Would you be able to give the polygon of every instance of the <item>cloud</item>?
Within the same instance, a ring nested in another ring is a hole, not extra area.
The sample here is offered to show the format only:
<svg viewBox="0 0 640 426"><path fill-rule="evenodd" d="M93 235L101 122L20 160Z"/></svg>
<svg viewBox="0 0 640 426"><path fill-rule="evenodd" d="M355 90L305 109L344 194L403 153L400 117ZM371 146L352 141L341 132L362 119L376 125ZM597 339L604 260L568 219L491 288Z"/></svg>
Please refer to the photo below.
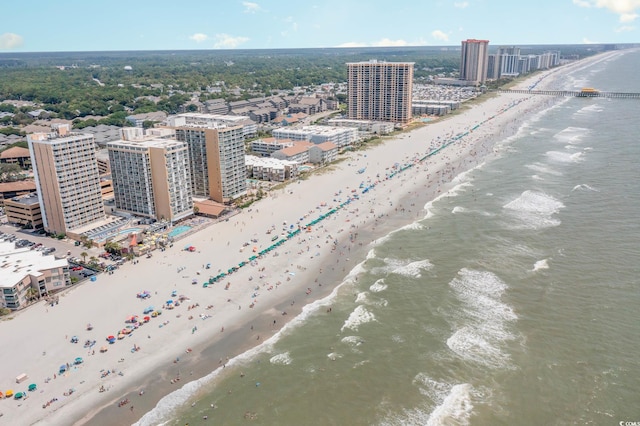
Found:
<svg viewBox="0 0 640 426"><path fill-rule="evenodd" d="M614 31L617 33L619 33L627 31L633 31L637 28L635 26L631 26L624 25L617 27Z"/></svg>
<svg viewBox="0 0 640 426"><path fill-rule="evenodd" d="M356 42L347 42L336 46L337 47L342 47L346 48L355 47L367 47L367 45L366 43Z"/></svg>
<svg viewBox="0 0 640 426"><path fill-rule="evenodd" d="M469 4L467 1L464 1L460 2L455 2L453 6L459 9L463 9L469 6Z"/></svg>
<svg viewBox="0 0 640 426"><path fill-rule="evenodd" d="M243 1L242 4L244 7L244 13L255 13L262 10L259 4L258 4L254 2Z"/></svg>
<svg viewBox="0 0 640 426"><path fill-rule="evenodd" d="M23 46L23 37L17 34L13 33L5 33L0 35L0 49L12 49Z"/></svg>
<svg viewBox="0 0 640 426"><path fill-rule="evenodd" d="M377 41L369 43L357 42L346 42L338 45L334 47L348 48L353 47L391 47L414 46L419 46L427 44L425 40L421 38L416 41L409 42L402 39L393 40L388 38L384 38Z"/></svg>
<svg viewBox="0 0 640 426"><path fill-rule="evenodd" d="M635 13L640 7L640 0L573 0L573 4L581 7L592 8L590 7L599 8L603 8L619 15L620 22L630 22L636 19L639 15Z"/></svg>
<svg viewBox="0 0 640 426"><path fill-rule="evenodd" d="M638 14L634 13L622 13L619 18L620 22L626 23L627 22L631 22L635 20L638 16Z"/></svg>
<svg viewBox="0 0 640 426"><path fill-rule="evenodd" d="M242 44L250 40L248 37L238 36L232 36L228 34L221 33L215 35L215 39L214 48L223 49L233 49Z"/></svg>
<svg viewBox="0 0 640 426"><path fill-rule="evenodd" d="M209 38L206 34L200 33L196 33L188 37L190 38L190 39L198 43L204 42L205 41Z"/></svg>
<svg viewBox="0 0 640 426"><path fill-rule="evenodd" d="M399 46L407 46L410 44L404 40L400 39L396 40L392 40L388 38L384 38L380 40L372 43L371 45L377 47Z"/></svg>
<svg viewBox="0 0 640 426"><path fill-rule="evenodd" d="M442 41L447 41L449 40L449 36L447 34L440 30L436 30L432 31L431 35L434 39Z"/></svg>
<svg viewBox="0 0 640 426"><path fill-rule="evenodd" d="M599 44L598 42L592 41L588 39L585 36L585 39L584 37L582 41L583 43L584 44Z"/></svg>

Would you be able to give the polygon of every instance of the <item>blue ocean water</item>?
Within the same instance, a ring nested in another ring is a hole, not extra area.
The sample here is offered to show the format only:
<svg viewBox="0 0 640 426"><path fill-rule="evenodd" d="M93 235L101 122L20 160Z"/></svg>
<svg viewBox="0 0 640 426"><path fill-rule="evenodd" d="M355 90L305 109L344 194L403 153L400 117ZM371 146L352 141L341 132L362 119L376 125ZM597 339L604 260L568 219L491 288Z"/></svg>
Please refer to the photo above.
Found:
<svg viewBox="0 0 640 426"><path fill-rule="evenodd" d="M166 424L373 425L617 424L621 421L640 421L637 392L640 372L635 354L640 335L637 308L640 304L640 185L640 119L640 104L637 100L566 98L540 113L528 117L516 135L496 143L494 159L456 178L455 188L426 206L427 216L382 238L330 298L316 303L317 309L308 309L273 345L240 357L219 374L168 396L142 420L144 424ZM640 66L640 52L627 51L573 72L560 82L558 89L593 87L608 91L640 92L636 71Z"/></svg>

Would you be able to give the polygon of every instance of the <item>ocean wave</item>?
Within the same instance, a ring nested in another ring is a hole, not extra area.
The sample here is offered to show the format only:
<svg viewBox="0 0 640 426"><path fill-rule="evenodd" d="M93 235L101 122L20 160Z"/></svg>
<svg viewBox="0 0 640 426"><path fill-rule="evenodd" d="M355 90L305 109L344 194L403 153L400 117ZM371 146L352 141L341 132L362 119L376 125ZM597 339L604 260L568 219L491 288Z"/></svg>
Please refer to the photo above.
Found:
<svg viewBox="0 0 640 426"><path fill-rule="evenodd" d="M453 208L452 213L453 214L468 212L469 211L467 208L459 206L457 206Z"/></svg>
<svg viewBox="0 0 640 426"><path fill-rule="evenodd" d="M568 127L552 136L557 140L563 143L576 144L580 142L591 130L587 128L575 127Z"/></svg>
<svg viewBox="0 0 640 426"><path fill-rule="evenodd" d="M454 279L450 282L450 286L454 291L464 307L454 315L454 325L457 329L446 341L447 346L462 359L492 368L508 368L510 364L510 355L503 350L502 346L503 342L515 339L509 328L511 323L517 320L517 316L511 307L501 301L502 296L508 287L506 283L494 274L487 271L480 271L463 268Z"/></svg>
<svg viewBox="0 0 640 426"><path fill-rule="evenodd" d="M426 406L403 410L402 414L391 414L379 424L383 426L428 425L434 426L447 425L468 425L473 409L473 387L469 384L459 384L453 385L436 381L421 373L413 381L418 386L421 393L429 398L433 403Z"/></svg>
<svg viewBox="0 0 640 426"><path fill-rule="evenodd" d="M371 273L378 274L387 274L391 273L413 278L420 278L423 270L430 270L433 266L427 259L416 261L387 258L383 259L385 266L376 267L372 268Z"/></svg>
<svg viewBox="0 0 640 426"><path fill-rule="evenodd" d="M565 207L563 203L546 193L529 190L525 191L517 198L502 207L512 213L512 216L518 219L521 224L515 228L536 229L534 230L550 227L557 226L561 223L560 220L551 217Z"/></svg>
<svg viewBox="0 0 640 426"><path fill-rule="evenodd" d="M578 184L580 185L576 185L572 190L572 192L574 191L581 190L585 190L597 192L601 192L599 190L594 188L589 185L585 184Z"/></svg>
<svg viewBox="0 0 640 426"><path fill-rule="evenodd" d="M549 269L548 259L545 259L535 262L532 272L536 272L540 270Z"/></svg>
<svg viewBox="0 0 640 426"><path fill-rule="evenodd" d="M270 358L270 363L276 365L289 365L292 363L292 359L289 352L283 352L285 353L278 354Z"/></svg>
<svg viewBox="0 0 640 426"><path fill-rule="evenodd" d="M345 337L341 339L341 342L353 346L358 346L363 345L364 341L361 337L357 336L345 336Z"/></svg>
<svg viewBox="0 0 640 426"><path fill-rule="evenodd" d="M348 319L344 323L340 331L347 329L358 331L360 325L375 321L375 315L369 311L362 305L358 305L350 315Z"/></svg>
<svg viewBox="0 0 640 426"><path fill-rule="evenodd" d="M574 153L570 153L554 151L549 151L545 153L549 160L559 163L575 163L583 161L583 153L581 152Z"/></svg>
<svg viewBox="0 0 640 426"><path fill-rule="evenodd" d="M419 222L413 222L399 229L404 230L420 230L425 229L425 226L423 225Z"/></svg>
<svg viewBox="0 0 640 426"><path fill-rule="evenodd" d="M367 297L368 293L366 292L359 292L356 297L355 303L358 304L367 303Z"/></svg>
<svg viewBox="0 0 640 426"><path fill-rule="evenodd" d="M472 413L473 407L471 398L472 386L466 383L456 385L452 387L450 392L439 406L430 414L426 424L427 426L446 425L456 424L457 425L468 425Z"/></svg>
<svg viewBox="0 0 640 426"><path fill-rule="evenodd" d="M382 278L383 279L378 279L375 283L370 286L369 290L372 292L376 293L381 292L387 289L389 285L384 284L384 279Z"/></svg>
<svg viewBox="0 0 640 426"><path fill-rule="evenodd" d="M533 163L535 164L531 164L524 166L531 170L535 172L546 174L554 176L562 176L562 173L558 171L552 169L547 165L546 165L539 163Z"/></svg>

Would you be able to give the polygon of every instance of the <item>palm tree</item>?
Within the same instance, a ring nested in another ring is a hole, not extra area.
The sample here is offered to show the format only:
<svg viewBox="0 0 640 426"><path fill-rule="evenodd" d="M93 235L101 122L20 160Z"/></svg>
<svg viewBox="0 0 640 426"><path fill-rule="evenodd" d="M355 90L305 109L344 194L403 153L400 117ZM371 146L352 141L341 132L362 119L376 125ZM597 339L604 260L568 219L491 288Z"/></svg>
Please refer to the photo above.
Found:
<svg viewBox="0 0 640 426"><path fill-rule="evenodd" d="M90 265L97 265L98 261L98 258L94 256L91 256L90 259Z"/></svg>
<svg viewBox="0 0 640 426"><path fill-rule="evenodd" d="M26 290L25 295L29 301L33 301L34 299L38 299L40 296L39 292L36 288L32 287L30 287L30 288Z"/></svg>
<svg viewBox="0 0 640 426"><path fill-rule="evenodd" d="M86 263L86 258L88 255L88 253L83 251L80 255L83 259L83 263Z"/></svg>

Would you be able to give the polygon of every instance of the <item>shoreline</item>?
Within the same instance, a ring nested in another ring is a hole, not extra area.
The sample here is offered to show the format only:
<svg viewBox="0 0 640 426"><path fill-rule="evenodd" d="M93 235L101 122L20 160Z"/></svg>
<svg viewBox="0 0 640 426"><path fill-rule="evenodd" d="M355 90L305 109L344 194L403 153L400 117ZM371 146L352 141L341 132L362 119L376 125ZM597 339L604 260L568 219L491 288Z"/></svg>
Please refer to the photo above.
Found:
<svg viewBox="0 0 640 426"><path fill-rule="evenodd" d="M0 412L22 418L28 423L57 424L63 419L74 424L123 424L136 422L162 398L191 381L209 375L220 359L233 358L252 350L261 350L255 346L274 335L301 312L303 306L331 295L350 272L366 255L375 240L402 226L425 217L421 204L411 206L409 201L427 204L455 185L455 177L490 158L496 141L506 138L502 131L507 126L514 134L527 117L525 113L545 109L552 101L512 94L487 99L455 117L412 130L367 151L354 152L333 171L287 187L262 200L228 222L216 225L183 239L198 248L197 253L188 253L175 248L140 261L138 265L127 264L115 274L71 290L60 302L62 306L43 314L37 304L11 321L0 322L0 330L24 357L22 364L34 366L28 372L43 393L34 393L22 404L36 407L28 413L16 406L9 413L3 400ZM211 261L216 269L247 258L249 254L238 250L243 242L255 236L263 247L270 239L263 231L282 222L295 223L298 217L308 216L305 222L324 212L319 206L324 202L331 205L337 189L356 188L360 180L375 179L369 170L385 171L384 167L424 151L428 142L439 136L452 135L456 128L470 128L506 102L519 99L524 101L469 134L471 141L454 153L455 145L436 155L427 162L388 180L320 224L309 233L302 233L269 254L252 266L243 268L222 280L231 283L230 290L224 290L222 281L207 289L191 284L204 262ZM107 353L86 356L85 363L46 385L41 381L74 352L84 353L82 348L68 343L67 337L74 334L87 335L81 329L86 322L94 322L99 349L104 335L125 324L121 321L128 315L137 314L150 303L135 300L135 293L143 289L151 290L153 303L157 305L174 289L189 296L190 300L174 310L167 310L124 341L110 346ZM10 379L21 373L18 361L4 353L1 385L6 388ZM100 368L123 370L124 376L99 377ZM39 403L57 395L61 399L44 410ZM349 234L357 222L357 229L367 229L352 242ZM22 339L16 328L20 321L23 333L33 333L34 339ZM62 391L67 387L76 389L77 394L62 399ZM129 342L142 348L139 353L129 353ZM335 263L337 268L319 273L321 266ZM132 403L120 409L116 403L127 397ZM181 370L181 381L171 384L177 369ZM360 177L354 172L366 164L367 172ZM400 215L394 210L400 206L412 211ZM97 393L100 385L110 386L111 391ZM202 305L193 312L185 307L194 303ZM339 240L338 249L331 251L333 238ZM350 248L349 261L340 250ZM315 277L323 284L321 290L315 283ZM212 316L201 320L196 314ZM163 321L170 321L163 327L157 327ZM263 279L259 268L266 268Z"/></svg>

